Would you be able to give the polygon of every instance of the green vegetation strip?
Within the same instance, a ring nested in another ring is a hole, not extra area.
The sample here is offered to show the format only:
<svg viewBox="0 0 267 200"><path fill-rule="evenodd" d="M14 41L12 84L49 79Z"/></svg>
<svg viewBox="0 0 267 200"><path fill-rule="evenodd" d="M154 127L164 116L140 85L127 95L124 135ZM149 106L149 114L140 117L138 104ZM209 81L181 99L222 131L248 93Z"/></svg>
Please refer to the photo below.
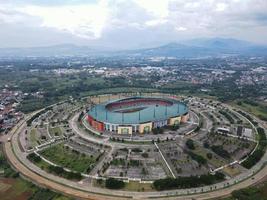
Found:
<svg viewBox="0 0 267 200"><path fill-rule="evenodd" d="M207 164L207 160L202 156L194 153L195 152L189 151L187 152L192 159L196 161L200 164L204 165Z"/></svg>
<svg viewBox="0 0 267 200"><path fill-rule="evenodd" d="M42 168L44 170L48 172L58 176L63 177L70 180L78 180L78 181L82 179L82 177L81 173L75 172L70 172L63 169L63 167L55 166L49 164L43 163L42 159L37 155L34 153L32 153L27 156L27 157L30 161Z"/></svg>
<svg viewBox="0 0 267 200"><path fill-rule="evenodd" d="M46 149L40 153L43 156L47 159L58 165L62 166L81 173L87 173L91 171L95 163L97 158L93 156L89 156L78 151L74 149L70 149L68 146L64 146L64 144L59 144Z"/></svg>
<svg viewBox="0 0 267 200"><path fill-rule="evenodd" d="M175 179L171 178L160 179L155 181L154 180L153 186L154 186L156 190L160 190L178 189L193 188L206 185L210 185L218 182L224 180L224 174L218 172L217 171L215 175L208 174L206 175L197 176L185 177L180 177Z"/></svg>
<svg viewBox="0 0 267 200"><path fill-rule="evenodd" d="M120 189L125 187L125 183L123 181L112 178L108 178L106 181L105 186L110 189Z"/></svg>
<svg viewBox="0 0 267 200"><path fill-rule="evenodd" d="M235 122L231 115L229 113L230 111L229 110L225 111L223 110L219 110L219 113L223 115L231 124L234 124Z"/></svg>
<svg viewBox="0 0 267 200"><path fill-rule="evenodd" d="M246 118L255 126L259 125L258 124L258 122L257 122L248 114L240 110L237 111L237 112L242 115Z"/></svg>
<svg viewBox="0 0 267 200"><path fill-rule="evenodd" d="M258 126L257 130L259 137L259 143L256 150L241 164L244 167L249 169L255 165L263 156L266 150L267 143L266 138L265 132L263 128L259 127Z"/></svg>
<svg viewBox="0 0 267 200"><path fill-rule="evenodd" d="M19 174L12 169L9 165L7 161L4 156L2 149L2 145L0 143L0 170L3 170L4 173L2 175L5 177L10 177L15 178L19 176Z"/></svg>
<svg viewBox="0 0 267 200"><path fill-rule="evenodd" d="M212 145L211 148L212 151L218 155L224 158L229 159L230 159L231 156L228 151L224 149L222 145Z"/></svg>
<svg viewBox="0 0 267 200"><path fill-rule="evenodd" d="M246 99L248 100L239 101L235 104L243 109L255 115L261 119L262 120L267 121L267 107L265 103L258 102L251 100Z"/></svg>
<svg viewBox="0 0 267 200"><path fill-rule="evenodd" d="M252 187L250 187L238 190L232 192L232 197L225 199L226 200L237 200L235 199L242 200L267 200L267 183L265 182L264 184Z"/></svg>

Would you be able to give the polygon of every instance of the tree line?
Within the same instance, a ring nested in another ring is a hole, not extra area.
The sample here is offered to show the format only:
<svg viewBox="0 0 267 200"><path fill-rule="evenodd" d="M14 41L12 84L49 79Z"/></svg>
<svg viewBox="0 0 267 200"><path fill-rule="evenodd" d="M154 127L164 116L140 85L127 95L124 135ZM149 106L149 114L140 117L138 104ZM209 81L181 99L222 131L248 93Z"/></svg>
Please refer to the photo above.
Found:
<svg viewBox="0 0 267 200"><path fill-rule="evenodd" d="M224 180L225 176L225 175L219 172L216 172L214 175L210 174L201 175L199 176L182 177L174 178L169 178L161 179L154 181L153 186L154 186L156 190L160 190L177 189L192 188L206 185L210 185L220 181Z"/></svg>

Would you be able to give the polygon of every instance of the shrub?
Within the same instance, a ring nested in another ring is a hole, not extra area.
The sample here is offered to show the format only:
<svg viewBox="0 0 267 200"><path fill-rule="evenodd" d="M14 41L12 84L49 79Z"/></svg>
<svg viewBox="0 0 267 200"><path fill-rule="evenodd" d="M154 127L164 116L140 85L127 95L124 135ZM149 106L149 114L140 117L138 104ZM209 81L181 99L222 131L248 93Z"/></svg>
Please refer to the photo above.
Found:
<svg viewBox="0 0 267 200"><path fill-rule="evenodd" d="M81 180L82 176L81 177L81 173L75 172L71 172L65 171L62 167L58 166L49 165L48 170L50 172L62 177L73 180L73 179L76 180Z"/></svg>
<svg viewBox="0 0 267 200"><path fill-rule="evenodd" d="M137 152L141 152L143 151L139 148L134 148L133 147L132 152L139 153Z"/></svg>
<svg viewBox="0 0 267 200"><path fill-rule="evenodd" d="M41 161L41 157L35 154L36 153L31 153L26 157L32 162L37 163Z"/></svg>
<svg viewBox="0 0 267 200"><path fill-rule="evenodd" d="M194 160L196 160L199 164L203 164L203 165L207 163L207 160L203 157L200 155L194 153L190 151L188 153L190 157Z"/></svg>
<svg viewBox="0 0 267 200"><path fill-rule="evenodd" d="M209 148L210 146L208 142L206 140L203 144L204 148Z"/></svg>
<svg viewBox="0 0 267 200"><path fill-rule="evenodd" d="M208 174L206 175L197 176L185 177L180 177L175 179L171 178L159 179L155 181L154 181L153 185L157 191L158 190L174 189L183 188L190 188L197 187L205 185L210 185L216 183L216 182L224 180L224 174L218 172L217 171L215 175Z"/></svg>
<svg viewBox="0 0 267 200"><path fill-rule="evenodd" d="M259 144L257 148L252 155L249 156L242 164L244 167L249 169L250 168L253 166L261 159L265 152L266 148L266 137L265 132L263 128L259 127L257 129L259 136Z"/></svg>
<svg viewBox="0 0 267 200"><path fill-rule="evenodd" d="M232 197L235 199L245 200L260 199L258 200L262 199L262 197L260 189L259 189L255 187L249 187L251 188L240 189L242 190L237 190L232 192Z"/></svg>
<svg viewBox="0 0 267 200"><path fill-rule="evenodd" d="M213 156L212 153L207 153L207 155L206 155L208 159L212 159Z"/></svg>
<svg viewBox="0 0 267 200"><path fill-rule="evenodd" d="M140 166L141 162L138 160L130 160L129 162L129 166L137 167Z"/></svg>
<svg viewBox="0 0 267 200"><path fill-rule="evenodd" d="M222 148L224 147L221 145L214 145L212 146L211 147L212 151L219 155L220 156L224 158L225 158L229 159L230 157L230 156L229 152Z"/></svg>
<svg viewBox="0 0 267 200"><path fill-rule="evenodd" d="M142 157L147 158L148 158L148 153L142 153Z"/></svg>
<svg viewBox="0 0 267 200"><path fill-rule="evenodd" d="M231 124L234 124L235 121L234 120L230 114L228 112L230 111L225 112L227 111L220 110L219 113L223 115Z"/></svg>
<svg viewBox="0 0 267 200"><path fill-rule="evenodd" d="M186 145L189 149L194 150L195 148L195 147L194 143L192 139L189 139L186 141Z"/></svg>
<svg viewBox="0 0 267 200"><path fill-rule="evenodd" d="M124 187L125 185L125 183L123 181L114 179L115 178L108 178L106 181L105 186L110 189L120 189Z"/></svg>

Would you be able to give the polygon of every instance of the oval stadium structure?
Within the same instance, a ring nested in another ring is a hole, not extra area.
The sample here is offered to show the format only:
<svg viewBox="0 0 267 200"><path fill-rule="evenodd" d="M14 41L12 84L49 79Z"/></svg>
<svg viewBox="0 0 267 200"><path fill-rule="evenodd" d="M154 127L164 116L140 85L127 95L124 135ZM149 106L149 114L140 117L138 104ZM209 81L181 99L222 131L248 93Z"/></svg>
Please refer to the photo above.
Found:
<svg viewBox="0 0 267 200"><path fill-rule="evenodd" d="M151 132L153 128L163 127L168 125L171 126L177 125L188 120L189 117L188 112L188 108L185 104L174 99L165 98L147 97L129 97L131 98L126 98L99 104L93 106L88 112L87 118L90 126L99 131L104 132L102 131L112 132L120 134L145 133Z"/></svg>

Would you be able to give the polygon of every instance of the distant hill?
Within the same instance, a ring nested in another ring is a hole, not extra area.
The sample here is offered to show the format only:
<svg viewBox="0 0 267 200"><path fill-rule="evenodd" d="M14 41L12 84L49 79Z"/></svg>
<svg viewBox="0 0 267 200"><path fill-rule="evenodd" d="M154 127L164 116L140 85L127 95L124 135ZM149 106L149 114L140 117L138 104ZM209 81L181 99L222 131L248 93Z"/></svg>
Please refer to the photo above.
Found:
<svg viewBox="0 0 267 200"><path fill-rule="evenodd" d="M161 46L154 48L139 49L135 50L117 51L113 51L102 50L91 48L87 46L80 46L69 44L60 45L44 47L22 48L0 48L0 57L23 57L34 56L38 57L61 56L122 56L145 57L153 57L157 56L166 57L187 58L210 57L232 56L236 55L255 56L267 56L267 46L263 46L257 45L244 41L232 39L218 38L214 38L210 39L197 39L185 41L178 43L171 43Z"/></svg>
<svg viewBox="0 0 267 200"><path fill-rule="evenodd" d="M130 53L144 56L162 56L171 57L183 58L206 57L212 57L229 56L236 55L259 56L267 56L267 46L261 46L257 45L244 41L232 39L227 39L216 38L212 39L198 39L186 41L179 43L171 43L155 48L144 49L142 50L137 50Z"/></svg>
<svg viewBox="0 0 267 200"><path fill-rule="evenodd" d="M246 41L238 40L234 39L220 38L213 38L209 39L196 39L185 41L182 43L191 46L205 47L207 48L226 49L236 49L245 48L253 46L253 44Z"/></svg>
<svg viewBox="0 0 267 200"><path fill-rule="evenodd" d="M71 44L62 44L64 45L59 45L43 47L39 47L21 48L0 48L0 57L10 57L14 56L23 57L39 57L60 56L89 56L96 55L100 52L86 46L79 46Z"/></svg>

